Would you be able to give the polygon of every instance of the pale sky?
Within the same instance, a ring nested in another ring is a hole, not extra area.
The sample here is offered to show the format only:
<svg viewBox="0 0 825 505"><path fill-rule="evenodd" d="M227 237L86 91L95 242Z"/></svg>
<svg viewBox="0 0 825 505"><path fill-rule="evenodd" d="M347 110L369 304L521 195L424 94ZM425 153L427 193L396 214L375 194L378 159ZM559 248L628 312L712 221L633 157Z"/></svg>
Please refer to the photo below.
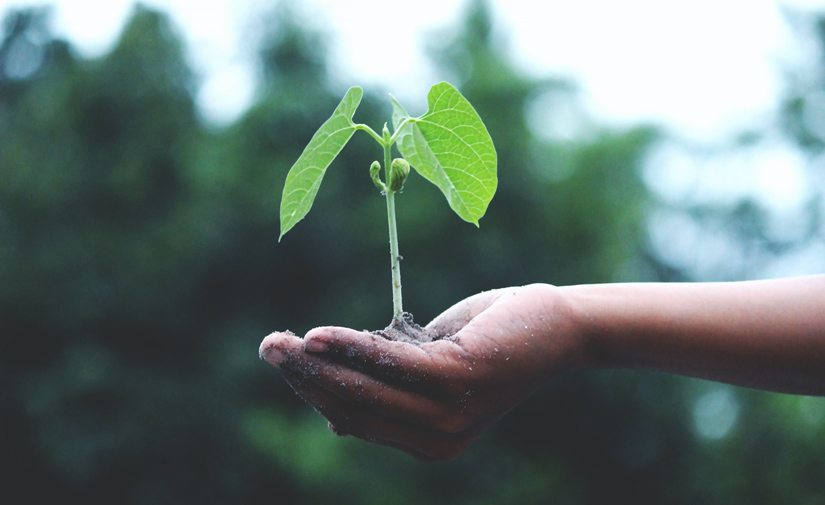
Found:
<svg viewBox="0 0 825 505"><path fill-rule="evenodd" d="M797 63L802 53L782 17L776 0L695 0L688 2L585 0L576 1L492 0L497 31L504 47L527 73L537 76L566 76L579 83L586 108L597 120L620 124L655 121L666 125L678 134L702 140L711 139L773 113L781 86L779 68ZM441 28L454 26L467 2L463 0L418 0L413 3L376 0L308 0L296 3L305 14L308 22L331 30L333 68L341 87L380 85L414 107L417 100L423 108L425 91L443 76L434 75L421 49ZM275 2L259 0L146 0L142 3L168 11L189 46L193 66L202 78L198 100L205 117L218 123L228 123L244 110L254 95L254 49L249 43L251 27ZM55 29L88 57L105 53L112 45L134 3L130 0L52 0ZM823 7L825 0L791 0L780 3L805 9ZM43 4L26 0L0 0L0 12L11 6Z"/></svg>

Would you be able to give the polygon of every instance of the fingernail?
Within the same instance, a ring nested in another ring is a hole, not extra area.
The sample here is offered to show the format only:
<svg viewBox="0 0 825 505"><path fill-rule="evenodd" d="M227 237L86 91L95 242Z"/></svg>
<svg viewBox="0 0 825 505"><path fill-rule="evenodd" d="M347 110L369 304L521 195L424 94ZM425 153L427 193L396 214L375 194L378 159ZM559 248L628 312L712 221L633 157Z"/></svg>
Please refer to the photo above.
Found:
<svg viewBox="0 0 825 505"><path fill-rule="evenodd" d="M284 353L273 344L263 347L259 351L259 358L268 362L273 365L279 365L284 359Z"/></svg>
<svg viewBox="0 0 825 505"><path fill-rule="evenodd" d="M316 339L310 339L305 344L305 351L310 352L316 353L320 353L324 352L328 350L328 345L326 342Z"/></svg>

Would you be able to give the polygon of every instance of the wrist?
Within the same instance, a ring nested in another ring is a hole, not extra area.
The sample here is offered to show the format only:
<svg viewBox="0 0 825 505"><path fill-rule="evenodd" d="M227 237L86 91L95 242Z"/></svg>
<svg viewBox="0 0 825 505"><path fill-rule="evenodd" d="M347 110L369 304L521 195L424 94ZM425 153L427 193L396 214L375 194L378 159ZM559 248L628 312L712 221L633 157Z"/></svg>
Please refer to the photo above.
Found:
<svg viewBox="0 0 825 505"><path fill-rule="evenodd" d="M597 346L597 335L588 312L587 298L574 287L558 287L547 284L533 284L522 289L535 290L541 302L541 309L538 318L542 323L541 340L545 343L544 350L548 370L553 370L552 374L560 372L602 368L602 352Z"/></svg>
<svg viewBox="0 0 825 505"><path fill-rule="evenodd" d="M604 328L598 323L599 309L602 305L600 301L603 296L599 294L596 285L580 285L576 286L567 286L558 288L559 292L564 304L571 331L577 343L578 351L578 357L577 361L581 369L607 369L613 367L613 362L607 341L604 337Z"/></svg>

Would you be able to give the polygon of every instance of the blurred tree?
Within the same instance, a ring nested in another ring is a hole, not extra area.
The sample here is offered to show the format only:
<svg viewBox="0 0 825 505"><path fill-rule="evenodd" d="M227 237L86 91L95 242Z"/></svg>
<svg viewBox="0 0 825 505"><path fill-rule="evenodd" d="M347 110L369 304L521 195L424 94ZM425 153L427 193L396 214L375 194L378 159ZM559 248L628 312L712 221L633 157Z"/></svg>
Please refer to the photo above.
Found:
<svg viewBox="0 0 825 505"><path fill-rule="evenodd" d="M797 43L811 54L801 62L787 63L784 69L785 87L777 116L758 121L711 146L686 145L678 139L669 139L669 148L675 146L682 159L669 161L681 169L683 186L678 198L663 198L660 226L654 230L654 242L664 243L666 247L652 247L653 258L666 279L709 280L729 280L796 275L821 271L825 266L825 213L823 148L825 144L825 52L825 23L822 16L784 8L785 18L798 38ZM649 171L658 178L667 173L668 160L666 156ZM666 246L675 238L682 247L675 250ZM680 221L696 233L673 226ZM719 181L728 182L721 191L713 185ZM697 250L697 254L679 254L684 249Z"/></svg>
<svg viewBox="0 0 825 505"><path fill-rule="evenodd" d="M256 474L254 466L240 471L231 463L239 457L233 439L233 390L213 374L202 350L210 347L205 324L194 310L210 244L210 209L200 204L189 177L202 135L192 98L193 82L181 44L166 17L138 6L112 52L97 61L77 60L64 42L52 40L44 11L10 12L0 52L4 111L0 118L0 314L0 373L10 388L3 395L2 421L5 437L3 455L12 471L1 478L11 501L46 502L59 498L101 502L220 502L254 493L248 483ZM21 69L31 54L43 54L36 67ZM216 484L207 488L198 483L206 479Z"/></svg>
<svg viewBox="0 0 825 505"><path fill-rule="evenodd" d="M805 155L809 192L803 206L803 213L799 218L804 224L797 244L789 249L802 249L815 244L825 247L825 160L823 156L825 152L825 14L803 15L787 12L791 23L808 25L809 30L799 30L804 33L813 31L813 41L816 48L815 57L807 66L790 75L787 94L784 100L783 115L783 130L799 147ZM785 247L777 251L785 254L789 248ZM820 261L819 268L825 267Z"/></svg>

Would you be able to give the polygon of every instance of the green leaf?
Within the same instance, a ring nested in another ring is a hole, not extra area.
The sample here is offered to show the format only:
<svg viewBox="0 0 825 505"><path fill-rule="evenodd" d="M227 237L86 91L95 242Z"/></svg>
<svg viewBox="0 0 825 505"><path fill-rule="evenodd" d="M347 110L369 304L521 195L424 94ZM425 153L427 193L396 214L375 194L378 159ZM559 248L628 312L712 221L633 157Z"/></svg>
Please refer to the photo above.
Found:
<svg viewBox="0 0 825 505"><path fill-rule="evenodd" d="M318 130L288 173L283 191L280 210L281 230L279 240L298 222L306 216L314 201L326 170L356 131L352 118L362 98L362 88L352 87L347 92L333 114Z"/></svg>
<svg viewBox="0 0 825 505"><path fill-rule="evenodd" d="M441 189L451 207L461 218L478 226L478 221L484 214L497 188L497 155L491 138L482 120L469 102L449 83L442 82L432 87L428 94L429 112L407 123L399 133L397 139L398 149L407 160L421 175ZM409 115L393 97L393 124L396 129Z"/></svg>

